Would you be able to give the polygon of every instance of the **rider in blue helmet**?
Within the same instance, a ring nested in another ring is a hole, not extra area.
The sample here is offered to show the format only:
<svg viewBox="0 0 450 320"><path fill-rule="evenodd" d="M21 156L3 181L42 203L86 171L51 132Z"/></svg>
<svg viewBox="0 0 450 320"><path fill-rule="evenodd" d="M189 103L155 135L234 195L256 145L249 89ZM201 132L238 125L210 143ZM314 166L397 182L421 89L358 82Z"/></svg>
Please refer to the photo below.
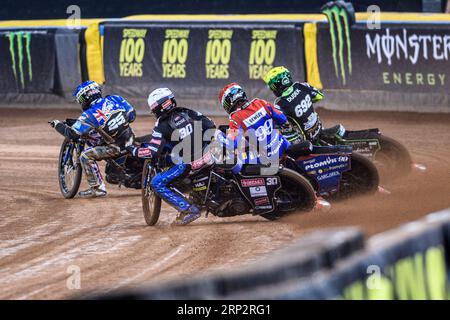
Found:
<svg viewBox="0 0 450 320"><path fill-rule="evenodd" d="M82 137L87 138L87 145L85 150L81 154L80 158L81 164L85 173L90 187L86 190L79 193L80 197L97 197L106 195L106 190L103 179L96 161L103 160L108 158L117 157L124 148L134 142L134 134L129 124L135 120L136 114L134 109L123 97L116 95L105 96L103 99L100 85L93 81L86 81L78 86L73 95L78 103L80 104L83 111L81 115L73 125L69 126L58 120L50 121L51 126L62 135L71 139L75 139Z"/></svg>

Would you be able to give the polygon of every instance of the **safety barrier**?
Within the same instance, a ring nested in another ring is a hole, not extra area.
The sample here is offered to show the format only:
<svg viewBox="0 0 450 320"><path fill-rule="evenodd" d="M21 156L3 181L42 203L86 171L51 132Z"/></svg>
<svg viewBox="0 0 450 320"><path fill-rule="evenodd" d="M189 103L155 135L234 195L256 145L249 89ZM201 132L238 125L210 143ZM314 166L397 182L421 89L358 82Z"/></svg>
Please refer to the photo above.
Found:
<svg viewBox="0 0 450 320"><path fill-rule="evenodd" d="M181 16L148 15L109 20L96 19L84 21L80 28L65 28L60 20L35 22L23 22L23 29L18 21L0 22L0 50L2 54L0 74L0 94L8 103L12 101L40 103L39 96L50 95L66 97L76 84L89 78L105 84L106 91L121 94L139 105L144 103L146 95L154 88L168 85L177 93L180 103L197 108L209 114L223 114L218 107L217 95L222 86L232 81L240 82L250 95L272 100L272 96L260 78L271 66L284 65L290 69L295 79L307 81L325 91L324 107L341 110L373 110L439 112L450 112L449 76L450 35L450 16L438 14L381 14L381 28L369 29L364 22L371 17L364 13L356 13L356 25L350 26L340 19L327 23L324 15L308 14L212 16L203 15Z"/></svg>
<svg viewBox="0 0 450 320"><path fill-rule="evenodd" d="M234 294L251 291L257 288L280 283L294 279L311 277L320 270L332 268L340 261L363 249L364 243L364 236L358 228L345 228L319 231L308 235L287 247L274 253L267 257L234 271L226 271L199 277L180 282L177 281L163 284L152 288L130 292L114 292L104 298L124 297L143 299L205 299L224 298Z"/></svg>
<svg viewBox="0 0 450 320"><path fill-rule="evenodd" d="M450 209L428 215L424 218L377 235L364 242L361 232L356 229L348 228L335 230L319 231L299 239L296 243L284 249L272 253L265 258L234 271L212 274L191 280L175 281L137 290L125 291L118 291L105 295L98 295L89 297L96 299L124 298L131 299L450 299L449 279L450 243Z"/></svg>

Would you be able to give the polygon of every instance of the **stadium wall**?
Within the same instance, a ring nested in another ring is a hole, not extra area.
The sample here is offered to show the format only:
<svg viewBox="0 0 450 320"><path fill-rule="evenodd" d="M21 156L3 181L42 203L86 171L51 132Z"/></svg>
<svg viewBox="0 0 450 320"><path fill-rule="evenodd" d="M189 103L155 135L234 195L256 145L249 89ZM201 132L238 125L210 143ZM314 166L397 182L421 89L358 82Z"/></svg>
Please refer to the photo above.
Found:
<svg viewBox="0 0 450 320"><path fill-rule="evenodd" d="M450 16L441 14L404 14L384 13L380 16L383 22L379 29L369 29L366 23L372 17L364 13L357 13L357 24L347 30L345 25L334 22L330 27L324 15L302 14L214 16L202 15L147 15L105 20L98 19L84 20L78 28L63 26L63 20L35 21L4 21L0 23L0 50L5 58L0 61L0 97L5 105L13 103L30 103L40 106L70 102L70 91L80 82L89 78L104 84L106 93L122 94L137 106L138 111L144 112L146 95L155 87L168 86L174 90L180 103L200 110L211 115L224 115L217 102L218 91L228 82L235 81L243 85L250 95L272 100L272 95L261 80L262 75L274 65L284 65L290 69L295 79L306 80L324 90L326 98L322 106L336 110L375 110L431 112L450 112L449 74L450 38Z"/></svg>
<svg viewBox="0 0 450 320"><path fill-rule="evenodd" d="M450 269L450 209L433 213L420 220L403 225L395 229L374 236L365 241L359 229L349 228L324 230L313 233L302 238L290 246L237 270L212 274L188 280L168 282L145 288L127 291L117 291L104 295L90 296L94 299L115 299L119 298L134 299L334 299L370 300L450 299L449 273Z"/></svg>

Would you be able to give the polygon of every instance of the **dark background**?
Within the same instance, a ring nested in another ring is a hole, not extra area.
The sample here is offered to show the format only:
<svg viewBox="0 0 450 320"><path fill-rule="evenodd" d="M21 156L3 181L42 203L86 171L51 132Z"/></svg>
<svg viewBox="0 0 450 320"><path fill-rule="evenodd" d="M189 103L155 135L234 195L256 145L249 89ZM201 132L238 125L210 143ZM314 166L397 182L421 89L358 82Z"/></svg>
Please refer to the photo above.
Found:
<svg viewBox="0 0 450 320"><path fill-rule="evenodd" d="M310 13L319 12L321 6L328 1L324 0L206 0L129 0L125 1L111 0L44 0L40 1L20 0L2 0L0 6L0 20L31 19L50 19L67 17L66 8L73 4L80 6L82 18L115 18L138 14L205 14L209 13L220 14L255 13ZM369 5L376 4L384 11L430 11L433 3L443 10L445 0L353 0L356 11L365 11Z"/></svg>

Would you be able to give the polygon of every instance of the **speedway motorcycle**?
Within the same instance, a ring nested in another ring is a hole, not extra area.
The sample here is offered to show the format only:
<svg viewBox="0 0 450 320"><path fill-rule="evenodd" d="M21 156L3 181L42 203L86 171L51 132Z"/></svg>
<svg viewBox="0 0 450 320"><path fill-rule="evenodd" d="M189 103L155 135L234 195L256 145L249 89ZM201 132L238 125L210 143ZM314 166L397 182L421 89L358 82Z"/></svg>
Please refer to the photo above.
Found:
<svg viewBox="0 0 450 320"><path fill-rule="evenodd" d="M310 149L311 144L308 140L291 146L290 150L295 152L289 152L281 159L281 163L287 168L299 173L309 181L319 196L327 200L338 200L347 198L352 196L375 193L378 189L379 181L379 176L378 171L374 164L368 159L362 155L353 152L352 146L335 146L331 145L323 146L313 146L313 150ZM228 125L222 125L218 127L222 132L226 133L228 129ZM289 154L297 154L296 158L289 156Z"/></svg>
<svg viewBox="0 0 450 320"><path fill-rule="evenodd" d="M286 167L298 172L308 179L316 191L318 195L328 200L338 200L347 198L352 196L373 193L378 190L379 178L377 169L373 163L364 156L357 153L353 153L352 146L313 146L312 152L310 148L310 144L307 140L306 142L291 146L291 148L302 149L306 150L303 155L299 151L295 152L296 158L290 157L289 154L284 158L283 162Z"/></svg>
<svg viewBox="0 0 450 320"><path fill-rule="evenodd" d="M409 174L413 166L415 166L419 169L424 169L423 166L413 164L409 151L399 142L394 139L382 134L378 128L354 131L346 130L341 124L336 126L322 130L318 143L320 145L345 145L353 147L353 151L363 155L375 163L382 177L403 177Z"/></svg>
<svg viewBox="0 0 450 320"><path fill-rule="evenodd" d="M191 202L206 211L206 215L210 213L218 217L228 217L247 214L259 215L269 220L275 220L294 211L311 211L316 204L316 196L313 188L307 179L290 169L280 166L276 174L266 175L261 174L261 165L244 165L240 173L235 174L229 165L222 165L211 160L212 155L207 153L204 157L211 157L202 160L207 165L196 171L193 164L193 170L188 178L176 185L177 189L188 195ZM153 190L150 182L155 175L165 169L163 164L147 160L144 165L142 177L142 202L145 221L150 226L155 225L158 221L161 209L161 199Z"/></svg>
<svg viewBox="0 0 450 320"><path fill-rule="evenodd" d="M60 189L64 198L72 198L77 194L82 178L82 169L80 161L80 156L88 140L84 138L73 140L66 138L61 145L58 164L58 177ZM108 183L124 186L128 188L141 189L142 172L144 160L132 157L125 149L118 157L106 160L105 174L105 178ZM135 137L136 142L144 142L149 136ZM64 123L70 126L75 123L76 119L67 119Z"/></svg>

